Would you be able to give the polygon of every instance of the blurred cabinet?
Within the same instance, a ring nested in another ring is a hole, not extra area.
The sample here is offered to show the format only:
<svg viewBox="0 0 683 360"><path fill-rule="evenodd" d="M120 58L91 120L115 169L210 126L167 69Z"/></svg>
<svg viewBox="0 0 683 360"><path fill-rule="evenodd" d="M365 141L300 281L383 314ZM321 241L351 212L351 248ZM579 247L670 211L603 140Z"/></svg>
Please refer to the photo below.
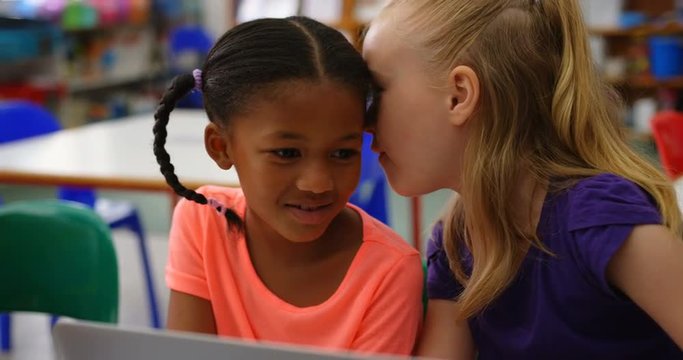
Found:
<svg viewBox="0 0 683 360"><path fill-rule="evenodd" d="M332 25L346 33L349 38L356 46L360 47L360 43L361 37L368 23L379 13L381 9L388 1L386 0L343 0L341 15L338 21Z"/></svg>
<svg viewBox="0 0 683 360"><path fill-rule="evenodd" d="M681 0L625 0L621 1L609 0L584 0L584 8L591 37L591 42L596 61L606 79L617 88L628 106L628 111L625 117L627 124L633 129L632 135L635 140L650 141L650 120L657 110L681 108L681 91L683 87L683 14L681 14ZM611 4L616 14L605 12ZM603 8L603 13L595 13L596 6Z"/></svg>
<svg viewBox="0 0 683 360"><path fill-rule="evenodd" d="M5 22L0 23L0 46L6 45L2 42L3 36L17 38L8 23L12 17L24 18L20 21L51 29L54 36L49 42L32 34L27 37L26 43L39 42L46 51L31 58L21 59L3 59L0 55L0 98L26 98L47 106L57 114L64 127L78 126L88 122L119 117L152 110L170 78L168 51L168 34L173 27L183 24L201 22L201 3L194 0L15 0L11 2L0 2L0 14Z"/></svg>
<svg viewBox="0 0 683 360"><path fill-rule="evenodd" d="M161 54L165 52L163 39L164 27L156 18L141 22L125 22L114 25L104 25L91 28L64 30L64 49L61 64L61 72L67 91L60 114L65 126L76 126L87 122L122 117L130 114L153 110L155 100L163 87L167 71Z"/></svg>
<svg viewBox="0 0 683 360"><path fill-rule="evenodd" d="M0 48L4 49L0 53L0 98L23 98L55 108L66 91L64 86L58 79L61 42L61 33L57 28L48 23L41 21L0 17ZM31 78L30 82L24 81Z"/></svg>
<svg viewBox="0 0 683 360"><path fill-rule="evenodd" d="M358 45L360 37L367 23L376 15L387 0L241 0L237 2L236 23L243 22L262 17L285 17L295 15L301 15L310 17L334 27L344 33L351 42Z"/></svg>

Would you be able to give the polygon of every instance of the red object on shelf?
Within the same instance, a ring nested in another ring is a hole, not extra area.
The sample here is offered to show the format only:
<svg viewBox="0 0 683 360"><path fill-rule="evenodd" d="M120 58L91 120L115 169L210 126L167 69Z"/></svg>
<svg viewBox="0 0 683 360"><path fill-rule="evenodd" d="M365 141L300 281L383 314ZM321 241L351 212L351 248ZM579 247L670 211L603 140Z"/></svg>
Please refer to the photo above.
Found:
<svg viewBox="0 0 683 360"><path fill-rule="evenodd" d="M0 100L7 99L24 99L46 107L52 108L56 104L65 97L66 91L66 87L62 84L40 85L24 83L19 83L15 84L0 84Z"/></svg>
<svg viewBox="0 0 683 360"><path fill-rule="evenodd" d="M662 165L668 176L672 179L676 179L683 174L683 113L674 111L664 111L656 114L651 122L652 126L653 134Z"/></svg>

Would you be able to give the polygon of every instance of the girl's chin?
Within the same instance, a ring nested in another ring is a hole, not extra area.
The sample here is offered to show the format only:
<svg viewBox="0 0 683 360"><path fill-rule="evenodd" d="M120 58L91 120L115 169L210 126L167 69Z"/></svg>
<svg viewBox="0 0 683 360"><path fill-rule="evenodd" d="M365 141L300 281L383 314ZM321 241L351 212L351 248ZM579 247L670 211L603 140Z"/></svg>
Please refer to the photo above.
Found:
<svg viewBox="0 0 683 360"><path fill-rule="evenodd" d="M288 240L292 243L302 244L311 243L317 240L322 236L324 232L315 232L317 233L298 234L286 237L287 239Z"/></svg>
<svg viewBox="0 0 683 360"><path fill-rule="evenodd" d="M326 230L329 226L330 223L313 226L304 226L307 228L301 228L300 224L296 226L296 229L292 228L288 229L286 233L281 233L281 237L282 236L292 243L297 243L302 244L309 243L313 242L322 237Z"/></svg>
<svg viewBox="0 0 683 360"><path fill-rule="evenodd" d="M388 182L394 192L404 197L418 197L430 193L439 189L434 187L428 187L429 184L419 183L415 182L411 182L409 179L403 178L395 174L391 175L387 171L387 176Z"/></svg>

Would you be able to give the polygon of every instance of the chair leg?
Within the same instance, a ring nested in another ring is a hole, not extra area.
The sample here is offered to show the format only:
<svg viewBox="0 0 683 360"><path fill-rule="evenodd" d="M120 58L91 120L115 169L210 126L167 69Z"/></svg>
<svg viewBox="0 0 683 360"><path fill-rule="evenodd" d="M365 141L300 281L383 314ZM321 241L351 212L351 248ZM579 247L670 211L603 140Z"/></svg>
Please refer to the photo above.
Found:
<svg viewBox="0 0 683 360"><path fill-rule="evenodd" d="M59 315L51 315L50 318L50 327L51 329L55 326L59 319L60 318Z"/></svg>
<svg viewBox="0 0 683 360"><path fill-rule="evenodd" d="M9 313L0 313L0 353L8 353L11 349L11 318Z"/></svg>
<svg viewBox="0 0 683 360"><path fill-rule="evenodd" d="M147 289L152 326L155 328L161 328L161 324L155 290L152 271L147 248L146 241L142 227L138 217L137 216L135 221L131 223L131 229L135 232L138 237L138 240L140 251Z"/></svg>

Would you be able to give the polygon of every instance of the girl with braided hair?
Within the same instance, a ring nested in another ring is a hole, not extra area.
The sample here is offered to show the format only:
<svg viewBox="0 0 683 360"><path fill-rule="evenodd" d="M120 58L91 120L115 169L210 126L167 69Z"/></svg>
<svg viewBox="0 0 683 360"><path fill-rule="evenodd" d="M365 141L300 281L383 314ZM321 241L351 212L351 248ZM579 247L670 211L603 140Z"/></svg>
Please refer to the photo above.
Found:
<svg viewBox="0 0 683 360"><path fill-rule="evenodd" d="M418 252L382 223L347 202L359 180L362 134L366 124L365 106L371 78L361 55L338 31L303 16L283 19L260 19L238 25L223 35L211 50L201 70L177 77L164 95L155 114L154 151L168 184L183 198L176 207L172 221L166 279L171 292L168 314L168 329L218 334L224 336L364 352L407 354L413 349L422 315L423 268ZM201 90L210 123L205 128L205 150L221 169L235 167L242 189L207 186L194 190L185 188L177 177L164 146L169 118L177 100L193 89Z"/></svg>

